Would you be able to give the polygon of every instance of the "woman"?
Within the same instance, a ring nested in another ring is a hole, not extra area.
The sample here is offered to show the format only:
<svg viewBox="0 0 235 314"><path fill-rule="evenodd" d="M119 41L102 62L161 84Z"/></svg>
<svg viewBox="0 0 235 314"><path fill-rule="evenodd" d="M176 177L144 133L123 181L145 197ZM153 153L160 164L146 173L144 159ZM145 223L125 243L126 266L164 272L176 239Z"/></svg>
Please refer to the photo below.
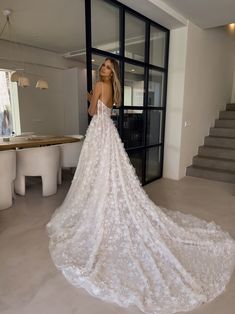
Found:
<svg viewBox="0 0 235 314"><path fill-rule="evenodd" d="M88 95L88 99L90 102L90 106L87 112L93 117L97 112L97 104L98 100L102 101L108 108L112 109L113 101L118 108L121 102L121 89L119 79L119 67L117 62L113 59L106 59L104 63L100 66L99 71L100 81L96 83L94 89L94 93L93 91Z"/></svg>
<svg viewBox="0 0 235 314"><path fill-rule="evenodd" d="M78 287L84 287L89 293L106 301L113 302L125 307L131 304L137 305L143 312L151 314L166 314L191 310L203 303L212 300L224 290L233 270L235 262L235 241L214 222L208 223L195 217L178 212L160 209L148 197L141 185L127 155L111 117L112 104L120 105L120 84L118 78L118 64L114 59L106 58L99 71L100 79L95 85L93 94L89 96L91 101L88 111L93 117L87 131L76 172L70 189L62 205L58 208L47 226L50 238L50 253L55 264L63 273L69 282Z"/></svg>

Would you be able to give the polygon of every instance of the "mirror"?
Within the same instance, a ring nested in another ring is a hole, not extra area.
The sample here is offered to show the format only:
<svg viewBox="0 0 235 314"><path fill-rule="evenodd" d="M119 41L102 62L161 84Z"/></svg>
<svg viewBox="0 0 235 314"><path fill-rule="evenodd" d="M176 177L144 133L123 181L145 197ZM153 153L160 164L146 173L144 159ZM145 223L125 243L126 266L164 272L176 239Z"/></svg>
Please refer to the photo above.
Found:
<svg viewBox="0 0 235 314"><path fill-rule="evenodd" d="M85 134L88 122L87 115L86 86L85 23L85 0L68 1L63 0L49 1L44 0L36 3L28 0L22 2L3 0L1 4L1 9L10 8L12 11L10 15L10 24L6 25L0 40L0 66L1 72L6 72L18 70L30 79L30 87L17 87L17 83L10 83L9 74L6 78L8 85L11 105L9 122L14 125L13 132L33 132L37 134ZM7 102L2 100L0 104L0 123L5 122L4 110L9 109ZM49 88L42 90L35 88L36 83L41 78L48 82ZM2 16L0 24L1 31L6 23L6 17Z"/></svg>

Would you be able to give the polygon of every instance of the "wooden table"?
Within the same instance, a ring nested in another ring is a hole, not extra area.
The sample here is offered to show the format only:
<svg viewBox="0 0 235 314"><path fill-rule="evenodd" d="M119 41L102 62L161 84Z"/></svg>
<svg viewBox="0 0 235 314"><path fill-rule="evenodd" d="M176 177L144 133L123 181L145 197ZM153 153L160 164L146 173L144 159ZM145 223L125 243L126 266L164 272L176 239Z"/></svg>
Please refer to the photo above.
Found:
<svg viewBox="0 0 235 314"><path fill-rule="evenodd" d="M0 151L5 150L7 150L19 148L29 148L43 146L68 143L77 142L81 140L78 138L67 136L42 136L38 135L40 136L33 135L35 136L21 137L11 137L9 142L6 142L2 140L0 142Z"/></svg>

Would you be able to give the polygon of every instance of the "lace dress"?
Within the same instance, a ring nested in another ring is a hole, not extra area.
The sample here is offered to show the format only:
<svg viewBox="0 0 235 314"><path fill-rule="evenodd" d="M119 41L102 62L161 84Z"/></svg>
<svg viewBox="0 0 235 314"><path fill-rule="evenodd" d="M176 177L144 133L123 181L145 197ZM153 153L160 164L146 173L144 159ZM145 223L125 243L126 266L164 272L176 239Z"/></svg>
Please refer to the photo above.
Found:
<svg viewBox="0 0 235 314"><path fill-rule="evenodd" d="M53 261L72 285L85 288L90 294L108 302L114 302L123 307L134 304L145 313L152 314L169 314L181 311L189 311L203 303L211 300L223 291L231 276L235 263L235 243L228 233L223 231L213 222L208 223L193 216L174 211L166 210L158 207L151 201L142 187L120 139L119 135L111 117L111 110L100 99L97 104L97 113L92 119L87 131L77 168L69 191L62 205L56 210L47 226L48 233L50 238L49 248Z"/></svg>

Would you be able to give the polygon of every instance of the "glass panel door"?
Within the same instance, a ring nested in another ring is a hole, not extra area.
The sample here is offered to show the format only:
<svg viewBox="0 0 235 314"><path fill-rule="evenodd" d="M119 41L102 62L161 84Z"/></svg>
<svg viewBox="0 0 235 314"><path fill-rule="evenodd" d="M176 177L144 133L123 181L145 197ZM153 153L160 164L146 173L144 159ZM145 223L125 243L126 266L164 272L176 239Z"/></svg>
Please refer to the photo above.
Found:
<svg viewBox="0 0 235 314"><path fill-rule="evenodd" d="M168 65L169 30L145 17L137 12L118 2L113 0L86 0L87 61L88 65L88 88L91 89L98 77L98 69L100 64L104 61L105 57L115 58L119 62L120 70L120 81L123 88L122 106L118 108L114 107L112 111L112 118L123 142L130 159L136 170L138 176L143 185L162 176L164 137L164 131L166 103L166 89Z"/></svg>
<svg viewBox="0 0 235 314"><path fill-rule="evenodd" d="M166 53L166 49L167 33L154 26L150 26L150 47L149 51L150 51L149 59L149 63L153 65L155 65L159 67L165 67L166 59L165 57Z"/></svg>
<svg viewBox="0 0 235 314"><path fill-rule="evenodd" d="M144 61L145 55L145 22L132 15L133 14L126 13L125 16L125 57L126 57L137 60Z"/></svg>
<svg viewBox="0 0 235 314"><path fill-rule="evenodd" d="M120 50L119 21L120 17L119 16L119 8L106 1L98 0L91 0L91 29L92 47L105 51L111 52L115 54L119 54Z"/></svg>

